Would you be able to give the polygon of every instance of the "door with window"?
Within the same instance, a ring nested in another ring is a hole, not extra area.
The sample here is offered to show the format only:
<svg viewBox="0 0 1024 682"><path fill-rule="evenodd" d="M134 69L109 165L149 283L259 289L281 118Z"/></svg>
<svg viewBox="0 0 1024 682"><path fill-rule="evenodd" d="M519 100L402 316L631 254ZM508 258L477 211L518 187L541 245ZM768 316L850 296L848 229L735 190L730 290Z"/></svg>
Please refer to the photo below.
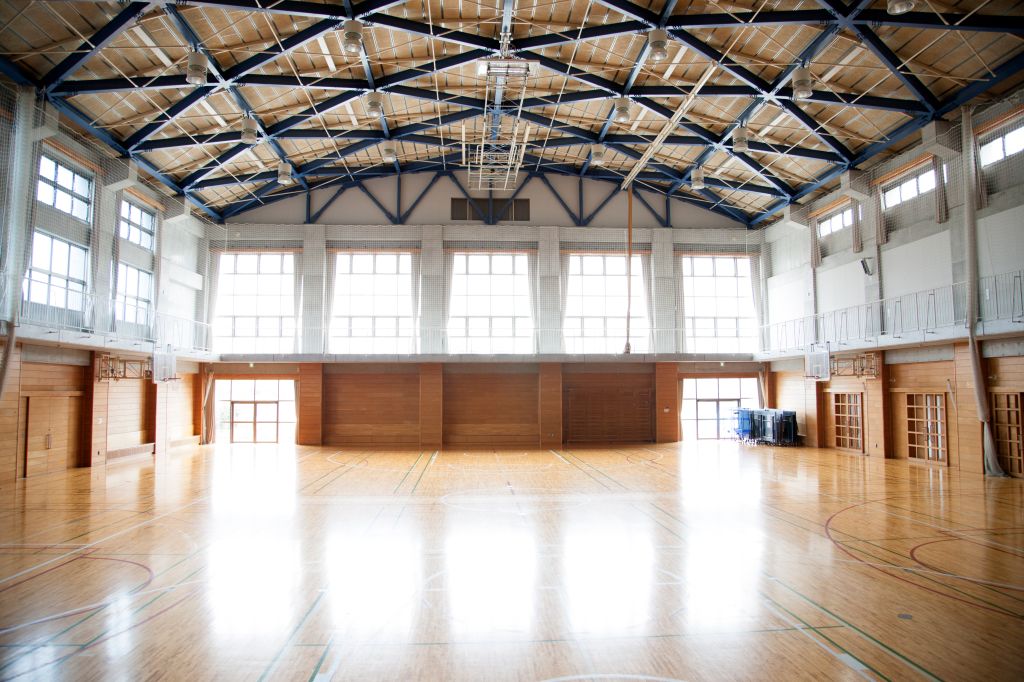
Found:
<svg viewBox="0 0 1024 682"><path fill-rule="evenodd" d="M736 412L739 407L755 409L760 407L758 381L757 377L695 377L683 379L682 392L683 397L680 414L683 440L706 439L725 439L734 438L737 425Z"/></svg>
<svg viewBox="0 0 1024 682"><path fill-rule="evenodd" d="M858 452L863 452L863 415L862 408L863 398L861 393L832 393L830 427L833 447Z"/></svg>
<svg viewBox="0 0 1024 682"><path fill-rule="evenodd" d="M215 384L219 441L235 443L293 443L295 438L296 417L295 402L295 380L258 379L254 380L217 380Z"/></svg>
<svg viewBox="0 0 1024 682"><path fill-rule="evenodd" d="M1024 477L1024 442L1022 442L1022 426L1021 393L991 393L992 421L998 459L1004 472L1015 477Z"/></svg>
<svg viewBox="0 0 1024 682"><path fill-rule="evenodd" d="M737 425L736 412L740 405L740 401L736 399L697 399L697 439L725 439L734 437Z"/></svg>
<svg viewBox="0 0 1024 682"><path fill-rule="evenodd" d="M908 457L912 460L942 465L947 463L947 440L945 414L945 395L940 393L909 393L906 397L907 410L906 415Z"/></svg>

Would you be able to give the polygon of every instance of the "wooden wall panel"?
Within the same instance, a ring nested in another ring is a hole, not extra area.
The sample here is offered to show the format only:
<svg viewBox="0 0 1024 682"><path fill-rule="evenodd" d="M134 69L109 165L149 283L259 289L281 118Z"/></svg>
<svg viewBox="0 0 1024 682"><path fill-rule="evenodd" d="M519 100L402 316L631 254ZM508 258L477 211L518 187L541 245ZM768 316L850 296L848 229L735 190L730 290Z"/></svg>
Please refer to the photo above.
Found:
<svg viewBox="0 0 1024 682"><path fill-rule="evenodd" d="M969 345L965 343L954 346L954 364L956 395L957 440L956 444L959 457L959 469L973 473L984 473L982 430L976 406Z"/></svg>
<svg viewBox="0 0 1024 682"><path fill-rule="evenodd" d="M17 430L19 434L17 449L16 475L25 476L24 461L27 453L28 439L22 440L20 434L28 434L28 421L34 397L48 397L59 398L58 402L51 403L52 410L60 412L47 421L53 434L53 453L47 459L46 471L55 471L86 463L87 458L84 449L83 398L87 388L88 366L23 362L20 366L20 394L23 399L17 416L18 422ZM46 401L36 401L37 410Z"/></svg>
<svg viewBox="0 0 1024 682"><path fill-rule="evenodd" d="M419 428L419 373L414 365L394 367L392 372L383 368L353 368L361 371L326 371L323 376L323 442L330 445L376 444L399 445L418 445L420 437Z"/></svg>
<svg viewBox="0 0 1024 682"><path fill-rule="evenodd" d="M938 361L901 364L887 366L890 403L888 412L891 441L890 455L898 459L908 459L909 449L907 426L907 393L935 393L945 395L945 418L947 433L947 448L948 466L955 468L959 466L957 420L957 412L953 397L956 392L955 362L951 361Z"/></svg>
<svg viewBox="0 0 1024 682"><path fill-rule="evenodd" d="M20 453L24 452L24 426L18 418L23 400L20 398L21 348L16 343L11 356L5 384L0 390L0 432L4 436L0 438L0 485L11 483L18 477L21 458ZM2 353L5 343L0 341L0 353Z"/></svg>
<svg viewBox="0 0 1024 682"><path fill-rule="evenodd" d="M986 375L988 379L988 390L994 390L1024 392L1024 356L990 358L985 361L987 370Z"/></svg>
<svg viewBox="0 0 1024 682"><path fill-rule="evenodd" d="M296 442L301 445L319 445L330 440L325 440L324 421L327 404L324 400L324 390L323 365L316 363L302 363L298 368L297 401L297 413Z"/></svg>
<svg viewBox="0 0 1024 682"><path fill-rule="evenodd" d="M540 443L538 376L536 369L512 366L501 372L497 368L473 367L471 372L464 366L448 367L443 375L443 443L455 445L520 445L537 447Z"/></svg>
<svg viewBox="0 0 1024 682"><path fill-rule="evenodd" d="M57 364L48 364L27 362L22 364L21 371L21 393L45 392L52 393L85 391L87 368L82 366Z"/></svg>
<svg viewBox="0 0 1024 682"><path fill-rule="evenodd" d="M198 433L194 410L195 387L198 383L196 374L179 374L180 380L167 383L167 433L168 443L172 446L186 441L193 442Z"/></svg>
<svg viewBox="0 0 1024 682"><path fill-rule="evenodd" d="M667 442L676 442L680 440L680 414L679 371L677 363L657 363L655 370L655 381L656 441L660 443Z"/></svg>
<svg viewBox="0 0 1024 682"><path fill-rule="evenodd" d="M560 448L563 441L563 405L562 366L558 363L540 363L538 379L539 383L539 422L541 447L548 448Z"/></svg>
<svg viewBox="0 0 1024 682"><path fill-rule="evenodd" d="M118 381L107 381L108 389L107 420L107 446L108 452L135 448L153 441L149 432L151 427L150 406L154 397L148 387L152 385L151 381L140 379L125 379Z"/></svg>
<svg viewBox="0 0 1024 682"><path fill-rule="evenodd" d="M443 430L443 371L441 363L425 363L419 365L419 412L420 446L424 448L438 448L442 446Z"/></svg>
<svg viewBox="0 0 1024 682"><path fill-rule="evenodd" d="M773 382L773 406L778 409L796 412L798 431L802 437L802 443L809 447L819 447L819 408L821 389L818 382L806 379L802 371L794 372L774 372Z"/></svg>
<svg viewBox="0 0 1024 682"><path fill-rule="evenodd" d="M83 411L83 437L84 443L88 449L85 463L89 466L96 467L105 466L107 450L107 426L109 391L109 382L98 382L96 378L99 369L100 355L93 351L90 356L90 365L86 368L85 389Z"/></svg>
<svg viewBox="0 0 1024 682"><path fill-rule="evenodd" d="M563 401L565 438L566 442L652 442L655 436L654 419L654 375L653 371L596 373L572 371L563 375L564 396Z"/></svg>

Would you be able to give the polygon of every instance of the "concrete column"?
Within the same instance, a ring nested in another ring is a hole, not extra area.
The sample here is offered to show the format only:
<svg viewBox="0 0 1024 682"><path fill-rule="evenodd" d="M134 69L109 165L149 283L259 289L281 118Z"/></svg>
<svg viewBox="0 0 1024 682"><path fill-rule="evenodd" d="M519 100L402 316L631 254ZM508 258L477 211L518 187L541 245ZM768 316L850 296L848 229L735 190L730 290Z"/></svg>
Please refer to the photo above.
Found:
<svg viewBox="0 0 1024 682"><path fill-rule="evenodd" d="M655 331L653 337L653 350L657 353L673 353L677 351L675 340L676 312L676 283L674 270L673 235L670 229L657 229L652 231L651 246L651 265L654 309L651 313L651 320Z"/></svg>
<svg viewBox="0 0 1024 682"><path fill-rule="evenodd" d="M559 232L557 227L538 228L538 265L539 271L536 283L538 287L538 307L536 325L538 332L538 352L543 353L563 353L561 305L561 266Z"/></svg>
<svg viewBox="0 0 1024 682"><path fill-rule="evenodd" d="M420 295L421 299L420 330L420 344L423 354L439 354L445 352L445 329L447 321L444 316L445 298L448 294L448 283L444 267L445 261L443 249L443 229L439 227L423 227L422 232L420 263Z"/></svg>
<svg viewBox="0 0 1024 682"><path fill-rule="evenodd" d="M301 286L301 352L305 354L323 355L327 346L327 330L330 311L325 310L326 286L334 286L326 281L327 252L325 232L323 226L306 225L303 234L303 251L301 255L298 276L298 280Z"/></svg>

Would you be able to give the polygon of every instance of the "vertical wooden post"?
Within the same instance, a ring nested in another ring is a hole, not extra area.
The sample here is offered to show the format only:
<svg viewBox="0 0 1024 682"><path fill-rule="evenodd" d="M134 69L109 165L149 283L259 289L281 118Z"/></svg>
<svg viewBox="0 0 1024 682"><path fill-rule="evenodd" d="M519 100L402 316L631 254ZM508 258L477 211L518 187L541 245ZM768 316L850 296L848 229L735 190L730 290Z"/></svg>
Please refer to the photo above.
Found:
<svg viewBox="0 0 1024 682"><path fill-rule="evenodd" d="M88 454L83 464L92 467L104 467L106 462L107 446L109 383L105 381L99 381L100 353L92 352L90 356L83 408L83 419L84 425L83 441L87 449Z"/></svg>
<svg viewBox="0 0 1024 682"><path fill-rule="evenodd" d="M539 367L538 396L540 439L540 447L545 448L561 448L563 440L562 376L562 367L560 363L541 363Z"/></svg>
<svg viewBox="0 0 1024 682"><path fill-rule="evenodd" d="M147 383L146 391L147 395L146 409L147 413L147 426L150 440L154 443L154 462L158 470L166 466L169 447L168 440L168 385L164 382L155 382L146 379Z"/></svg>
<svg viewBox="0 0 1024 682"><path fill-rule="evenodd" d="M680 440L680 427L679 420L680 416L678 367L676 363L668 362L658 362L655 368L655 398L654 403L656 432L656 442L676 442Z"/></svg>
<svg viewBox="0 0 1024 682"><path fill-rule="evenodd" d="M19 461L22 457L23 451L22 444L19 438L15 437L19 430L20 421L19 414L21 403L20 395L21 367L20 347L16 343L9 357L9 364L0 400L0 431L6 435L0 441L0 483L6 484L14 482L18 475Z"/></svg>
<svg viewBox="0 0 1024 682"><path fill-rule="evenodd" d="M322 445L323 399L323 367L321 363L302 363L299 368L298 391L298 406L297 443L301 445Z"/></svg>
<svg viewBox="0 0 1024 682"><path fill-rule="evenodd" d="M419 376L420 448L438 448L442 446L443 430L443 376L441 363L424 363L419 366Z"/></svg>

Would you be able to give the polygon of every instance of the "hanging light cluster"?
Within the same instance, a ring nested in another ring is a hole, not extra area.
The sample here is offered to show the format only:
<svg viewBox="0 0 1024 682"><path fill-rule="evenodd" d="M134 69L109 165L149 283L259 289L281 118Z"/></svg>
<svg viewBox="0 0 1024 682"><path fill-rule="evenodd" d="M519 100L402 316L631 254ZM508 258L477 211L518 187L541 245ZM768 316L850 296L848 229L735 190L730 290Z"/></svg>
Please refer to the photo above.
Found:
<svg viewBox="0 0 1024 682"><path fill-rule="evenodd" d="M605 165L605 157L606 153L604 147L598 144L591 145L591 157L590 162L591 166L600 167Z"/></svg>
<svg viewBox="0 0 1024 682"><path fill-rule="evenodd" d="M749 131L746 125L740 124L734 131L732 136L733 150L736 153L746 153L749 149Z"/></svg>
<svg viewBox="0 0 1024 682"><path fill-rule="evenodd" d="M667 48L668 42L668 33L663 29L653 29L648 34L649 58L652 62L660 62L665 61L668 57L668 52Z"/></svg>
<svg viewBox="0 0 1024 682"><path fill-rule="evenodd" d="M343 33L342 46L344 51L349 54L355 55L360 53L363 47L363 27L362 23L356 20L347 20L343 26Z"/></svg>
<svg viewBox="0 0 1024 682"><path fill-rule="evenodd" d="M185 79L188 84L198 86L207 84L207 61L206 56L202 53L197 51L193 51L188 54L186 69Z"/></svg>
<svg viewBox="0 0 1024 682"><path fill-rule="evenodd" d="M288 186L294 183L294 178L292 177L291 166L286 162L280 162L277 167L277 183L284 186Z"/></svg>
<svg viewBox="0 0 1024 682"><path fill-rule="evenodd" d="M705 177L703 167L698 167L694 168L690 175L691 189L697 191L705 189Z"/></svg>
<svg viewBox="0 0 1024 682"><path fill-rule="evenodd" d="M813 83L809 67L802 65L794 69L791 81L794 99L799 100L805 100L810 98L813 94Z"/></svg>
<svg viewBox="0 0 1024 682"><path fill-rule="evenodd" d="M247 145L254 145L258 143L258 128L255 119L247 115L242 119L241 139L241 143Z"/></svg>
<svg viewBox="0 0 1024 682"><path fill-rule="evenodd" d="M630 121L631 117L631 102L629 98L623 97L614 100L613 113L613 118L615 122L622 123L626 123Z"/></svg>
<svg viewBox="0 0 1024 682"><path fill-rule="evenodd" d="M367 115L374 118L379 118L384 114L383 101L381 94L377 92L368 92L364 101L364 109Z"/></svg>

